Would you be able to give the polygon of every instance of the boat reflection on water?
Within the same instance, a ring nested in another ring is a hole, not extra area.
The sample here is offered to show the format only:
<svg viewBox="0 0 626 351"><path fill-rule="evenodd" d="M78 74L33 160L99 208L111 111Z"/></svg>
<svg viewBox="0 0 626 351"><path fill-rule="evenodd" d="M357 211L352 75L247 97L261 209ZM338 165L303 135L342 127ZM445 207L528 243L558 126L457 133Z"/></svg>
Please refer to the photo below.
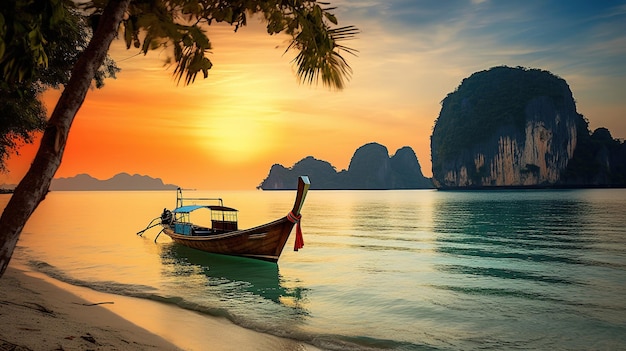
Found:
<svg viewBox="0 0 626 351"><path fill-rule="evenodd" d="M170 268L166 274L179 274L183 276L198 274L207 276L203 283L204 287L212 287L218 289L208 289L228 297L239 298L243 295L252 294L281 304L286 303L290 305L302 299L302 288L288 289L282 286L278 266L274 263L240 257L208 253L197 250L174 243L163 245L161 255L163 265Z"/></svg>

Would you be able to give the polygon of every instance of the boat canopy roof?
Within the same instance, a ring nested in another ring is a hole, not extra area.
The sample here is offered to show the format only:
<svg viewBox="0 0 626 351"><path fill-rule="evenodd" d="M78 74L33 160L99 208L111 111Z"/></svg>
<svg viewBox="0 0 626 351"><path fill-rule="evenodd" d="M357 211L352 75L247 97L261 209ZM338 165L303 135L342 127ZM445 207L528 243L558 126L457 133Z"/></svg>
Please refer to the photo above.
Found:
<svg viewBox="0 0 626 351"><path fill-rule="evenodd" d="M229 207L214 205L188 205L186 206L182 206L177 208L172 211L174 213L189 213L199 209L204 208L211 210L214 210L230 212L237 212L238 210Z"/></svg>

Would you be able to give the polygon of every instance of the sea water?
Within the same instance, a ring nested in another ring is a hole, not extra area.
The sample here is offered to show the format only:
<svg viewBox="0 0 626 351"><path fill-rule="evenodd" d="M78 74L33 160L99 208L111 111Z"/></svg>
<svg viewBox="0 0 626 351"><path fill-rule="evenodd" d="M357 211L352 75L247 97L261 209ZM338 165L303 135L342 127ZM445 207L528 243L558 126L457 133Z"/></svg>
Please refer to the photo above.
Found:
<svg viewBox="0 0 626 351"><path fill-rule="evenodd" d="M394 191L310 191L304 204L302 223L305 245L299 252L293 252L293 234L277 264L204 253L174 244L155 227L137 236L163 209L175 206L175 192L50 192L25 226L13 259L61 280L105 292L155 300L208 315L225 317L244 327L313 344L326 350L458 350L509 349L606 350L626 349L626 189L578 190L440 191L432 190ZM240 228L252 227L286 215L293 205L295 192L232 191L216 192L195 191L190 197L223 197L225 205L239 209ZM0 208L4 206L11 195L1 195Z"/></svg>

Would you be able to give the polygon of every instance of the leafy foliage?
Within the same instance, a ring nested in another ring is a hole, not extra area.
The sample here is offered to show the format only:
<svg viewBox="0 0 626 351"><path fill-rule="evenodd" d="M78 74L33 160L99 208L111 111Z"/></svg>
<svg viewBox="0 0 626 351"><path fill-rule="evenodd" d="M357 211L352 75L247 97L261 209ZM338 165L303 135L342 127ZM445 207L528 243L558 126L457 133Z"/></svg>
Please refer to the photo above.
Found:
<svg viewBox="0 0 626 351"><path fill-rule="evenodd" d="M303 83L316 83L321 81L323 85L340 89L344 87L345 81L351 75L351 70L346 60L341 55L341 51L355 55L356 51L340 44L340 42L354 38L358 31L354 26L330 28L338 23L336 17L330 12L335 8L319 6L325 4L307 0L279 0L261 1L239 0L230 1L216 0L133 0L130 5L128 17L123 21L123 37L128 48L135 47L145 54L153 49L171 48L171 54L165 63L174 65L174 78L186 85L194 82L199 73L206 79L213 64L207 56L212 48L206 29L213 23L226 23L232 25L235 31L247 24L248 15L262 15L267 24L267 31L270 35L283 32L293 37L287 50L294 49L300 51L293 62L297 67L297 75ZM96 18L104 5L106 0L96 0L85 5L83 9L94 12Z"/></svg>
<svg viewBox="0 0 626 351"><path fill-rule="evenodd" d="M47 67L49 59L45 47L47 40L43 34L55 30L64 25L68 24L65 7L62 0L31 1L23 0L15 1L1 1L0 6L0 68L4 78L3 85L18 82L22 82L30 78L37 67Z"/></svg>
<svg viewBox="0 0 626 351"><path fill-rule="evenodd" d="M337 44L338 41L353 39L357 33L356 28L349 26L331 29L326 26L324 18L337 25L336 18L324 10L317 4L313 9L308 13L303 14L301 18L296 17L301 29L288 48L297 48L299 52L294 61L298 67L297 74L303 82L312 83L321 79L324 85L336 87L341 90L344 85L343 77L350 76L352 71L345 59L340 55L340 51L344 51L354 55L356 50ZM320 32L320 28L326 29Z"/></svg>
<svg viewBox="0 0 626 351"><path fill-rule="evenodd" d="M0 89L0 172L6 172L6 161L11 153L16 152L21 144L32 142L32 136L33 132L42 130L45 125L45 110L43 105L37 98L38 93L33 89L24 90L19 93L15 92L10 92Z"/></svg>
<svg viewBox="0 0 626 351"><path fill-rule="evenodd" d="M148 48L156 48L164 44L171 43L178 48L174 50L178 80L185 76L185 84L192 82L200 71L206 76L211 65L204 55L210 47L208 39L198 24L204 21L209 25L211 20L222 20L238 26L245 23L244 11L237 15L233 9L246 9L253 13L265 8L283 12L284 18L295 18L299 20L286 22L296 24L286 28L278 26L270 30L288 31L292 29L297 49L310 48L309 55L319 55L322 59L296 63L301 67L315 63L314 70L320 72L323 83L340 88L344 76L328 76L328 72L338 72L332 67L339 62L329 59L326 50L317 48L318 38L324 38L330 30L325 21L310 21L323 16L327 20L336 21L312 1L289 0L277 1L208 1L156 0L97 0L87 3L81 3L83 9L93 10L92 23L96 29L86 48L72 68L71 76L45 128L38 151L27 173L15 189L0 218L0 278L7 268L22 230L35 209L44 198L53 177L61 162L71 126L100 67L105 63L109 47L122 22L140 25L141 18L132 18L139 14L153 24L144 28L146 35L142 45L138 38L139 28L134 27L124 37L127 41L140 46L145 53ZM24 70L19 64L20 57L11 54L13 47L19 48L20 42L14 40L6 23L8 14L18 17L13 4L31 5L36 0L15 0L1 3L7 7L0 7L1 18L0 27L1 49L0 62L2 66L3 84L21 83L35 68L48 66L44 35L38 37L37 33L44 33L36 25L52 22L56 15L48 12L42 17L38 11L31 12L35 18L29 22L35 25L28 33L27 57L36 60ZM302 33L301 27L309 21L312 25L314 36L305 36L299 41L297 33ZM68 0L43 0L44 4L53 4ZM136 8L150 9L144 13L137 13ZM340 48L333 40L332 50ZM218 15L215 9L227 9ZM265 16L270 15L275 11L264 11ZM160 30L166 30L166 34L161 36ZM331 39L336 38L336 34L329 34ZM156 17L159 21L148 20ZM299 73L300 78L307 76ZM103 6L94 6L96 2Z"/></svg>
<svg viewBox="0 0 626 351"><path fill-rule="evenodd" d="M5 163L10 154L17 151L22 144L32 142L34 132L42 131L46 122L46 110L40 99L41 93L49 88L56 88L67 83L70 77L70 72L79 55L86 46L89 38L91 29L71 1L52 0L38 1L19 0L0 2L0 69L4 75L0 83L0 171L7 171ZM94 82L97 88L103 86L105 77L114 77L118 69L109 58L96 75Z"/></svg>
<svg viewBox="0 0 626 351"><path fill-rule="evenodd" d="M165 63L174 65L173 75L176 81L185 85L193 83L200 72L206 79L213 64L207 56L212 48L206 29L210 24L223 22L234 26L235 31L246 25L248 16L259 14L266 20L268 34L286 33L292 36L292 41L287 50L300 50L293 62L297 67L297 76L301 81L309 84L321 81L323 85L342 89L352 70L340 52L353 54L357 52L339 43L354 38L358 31L354 26L334 27L339 22L331 12L334 8L313 1L297 0L252 1L248 0L227 1L213 0L133 0L119 30L128 49L134 48L145 54L151 50L168 49L171 54ZM4 160L23 142L32 142L32 132L41 130L45 124L45 110L38 98L41 92L50 87L57 87L67 82L73 65L91 37L91 30L97 27L108 0L98 0L75 3L70 0L10 0L0 2L0 71L4 77L0 84L0 95L3 105L0 132L0 170L4 170ZM94 79L96 86L101 87L106 77L115 76L117 68L112 60L108 59ZM24 109L11 108L24 104L33 104Z"/></svg>

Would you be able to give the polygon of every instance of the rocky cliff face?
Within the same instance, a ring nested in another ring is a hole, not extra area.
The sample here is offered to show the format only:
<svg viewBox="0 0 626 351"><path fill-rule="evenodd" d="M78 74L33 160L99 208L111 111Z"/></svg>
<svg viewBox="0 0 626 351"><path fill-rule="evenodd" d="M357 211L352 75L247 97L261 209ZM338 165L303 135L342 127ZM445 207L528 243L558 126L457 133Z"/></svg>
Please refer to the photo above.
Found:
<svg viewBox="0 0 626 351"><path fill-rule="evenodd" d="M265 190L295 189L297 177L301 175L308 175L311 181L311 189L421 189L433 187L431 181L423 176L420 165L414 152L410 147L404 147L398 150L394 156L390 157L386 147L376 143L369 143L357 149L352 158L348 170L337 172L330 163L309 156L298 162L290 169L278 164L273 165L267 178L258 187Z"/></svg>
<svg viewBox="0 0 626 351"><path fill-rule="evenodd" d="M604 128L598 128L590 135L586 123L583 128L579 128L577 145L574 155L560 179L560 184L564 186L575 187L626 187L626 142L614 139L608 129Z"/></svg>
<svg viewBox="0 0 626 351"><path fill-rule="evenodd" d="M433 165L433 182L437 188L517 186L536 186L553 185L559 182L561 174L572 158L577 144L577 128L583 119L577 112L571 91L565 81L544 71L504 67L499 67L476 73L462 82L458 89L445 98L431 138L431 146Z"/></svg>
<svg viewBox="0 0 626 351"><path fill-rule="evenodd" d="M391 187L395 189L415 189L434 188L431 180L423 176L422 170L416 155L412 148L408 147L403 147L396 151L396 152L390 159L390 165L393 172Z"/></svg>
<svg viewBox="0 0 626 351"><path fill-rule="evenodd" d="M391 170L389 154L385 146L375 143L369 143L357 149L352 158L346 175L347 181L343 182L345 187L365 189L389 189L391 181Z"/></svg>
<svg viewBox="0 0 626 351"><path fill-rule="evenodd" d="M257 187L264 190L272 190L297 189L297 180L300 175L308 175L312 182L311 189L334 189L338 186L336 181L338 174L333 166L328 162L316 159L309 155L295 164L291 168L287 168L279 164L274 164L271 168L268 177Z"/></svg>

